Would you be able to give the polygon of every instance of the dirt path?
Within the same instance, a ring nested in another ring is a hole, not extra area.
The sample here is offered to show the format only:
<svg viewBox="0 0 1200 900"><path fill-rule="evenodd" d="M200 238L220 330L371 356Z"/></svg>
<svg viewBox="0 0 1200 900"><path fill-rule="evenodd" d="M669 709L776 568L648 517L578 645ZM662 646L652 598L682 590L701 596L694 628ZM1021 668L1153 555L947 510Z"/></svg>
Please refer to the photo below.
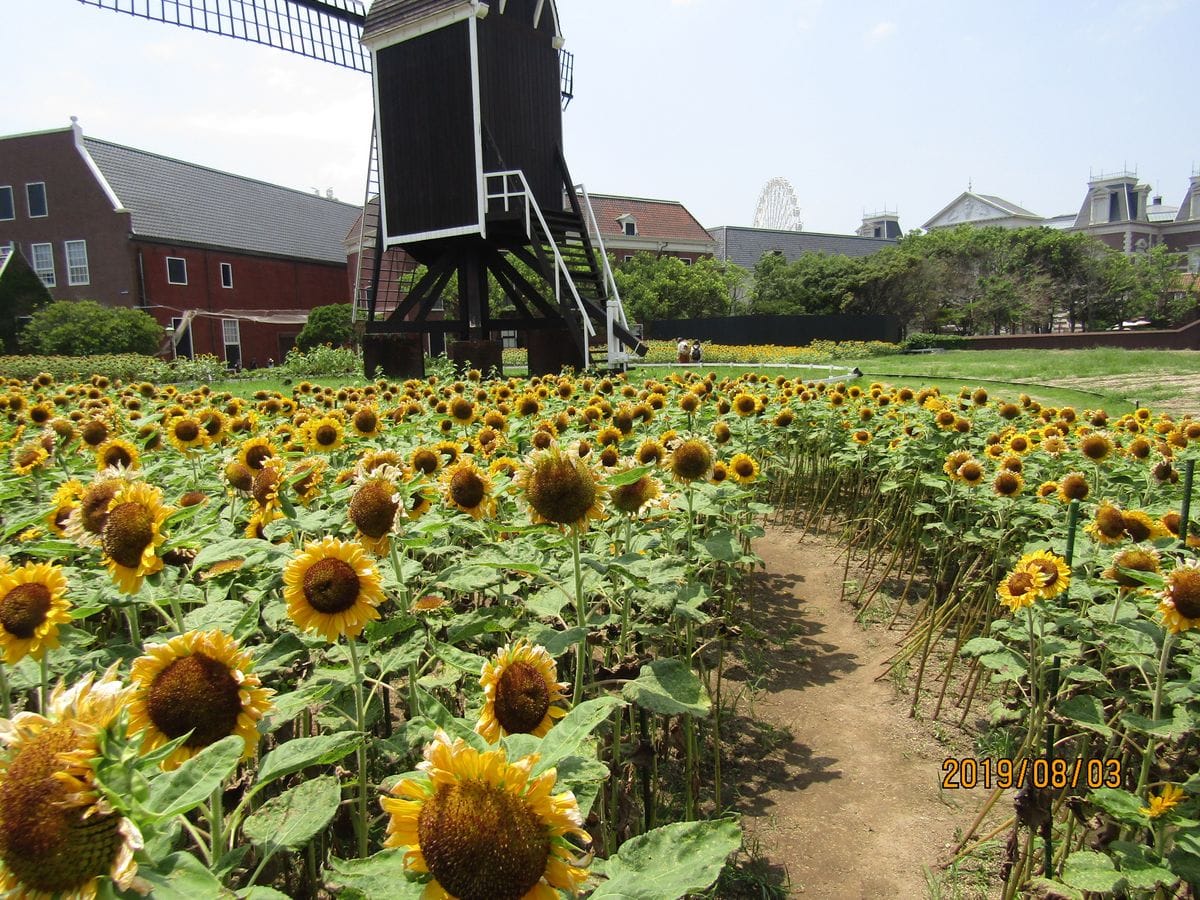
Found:
<svg viewBox="0 0 1200 900"><path fill-rule="evenodd" d="M827 898L922 898L928 895L922 867L943 860L955 844L955 828L965 828L974 816L976 797L940 791L941 760L951 752L930 737L928 727L908 718L908 702L887 679L875 682L896 635L865 630L855 623L851 606L839 600L843 566L833 564L838 550L827 538L809 536L801 543L794 532L773 528L755 545L767 568L757 579L743 668L730 673L746 687L742 707L740 764L727 783L739 785L746 832L773 866L786 866L794 896Z"/></svg>

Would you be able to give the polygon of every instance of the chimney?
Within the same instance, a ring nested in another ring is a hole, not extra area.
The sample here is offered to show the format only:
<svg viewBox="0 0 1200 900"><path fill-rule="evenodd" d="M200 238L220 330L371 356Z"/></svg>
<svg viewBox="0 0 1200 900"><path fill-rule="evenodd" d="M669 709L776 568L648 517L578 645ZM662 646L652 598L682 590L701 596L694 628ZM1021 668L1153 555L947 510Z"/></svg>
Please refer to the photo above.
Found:
<svg viewBox="0 0 1200 900"><path fill-rule="evenodd" d="M329 200L335 200L333 189L331 187L326 189L325 197Z"/></svg>

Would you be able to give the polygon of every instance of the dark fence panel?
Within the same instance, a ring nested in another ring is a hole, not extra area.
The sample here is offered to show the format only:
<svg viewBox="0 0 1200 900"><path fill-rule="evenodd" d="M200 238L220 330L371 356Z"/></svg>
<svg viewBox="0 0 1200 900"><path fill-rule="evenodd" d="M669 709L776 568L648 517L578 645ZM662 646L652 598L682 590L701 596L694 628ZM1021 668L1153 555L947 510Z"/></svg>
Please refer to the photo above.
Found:
<svg viewBox="0 0 1200 900"><path fill-rule="evenodd" d="M978 336L968 338L963 349L1077 349L1103 347L1131 349L1177 349L1200 350L1200 320L1178 329L1083 332L1068 332L1041 334Z"/></svg>
<svg viewBox="0 0 1200 900"><path fill-rule="evenodd" d="M722 345L766 344L784 346L804 346L816 340L845 341L882 341L895 343L901 339L901 322L897 317L886 315L839 315L783 316L766 315L674 320L652 320L645 323L645 337L650 339L673 340L684 338Z"/></svg>

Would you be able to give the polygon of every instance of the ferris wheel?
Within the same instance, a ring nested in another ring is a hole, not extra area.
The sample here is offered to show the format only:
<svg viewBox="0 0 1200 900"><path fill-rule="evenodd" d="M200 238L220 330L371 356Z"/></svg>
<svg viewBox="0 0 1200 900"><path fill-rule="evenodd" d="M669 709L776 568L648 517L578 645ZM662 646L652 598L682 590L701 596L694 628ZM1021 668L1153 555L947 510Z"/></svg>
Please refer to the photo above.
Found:
<svg viewBox="0 0 1200 900"><path fill-rule="evenodd" d="M788 180L782 177L774 177L767 182L760 194L754 220L754 227L778 230L799 231L804 227L800 217L800 209L794 189Z"/></svg>

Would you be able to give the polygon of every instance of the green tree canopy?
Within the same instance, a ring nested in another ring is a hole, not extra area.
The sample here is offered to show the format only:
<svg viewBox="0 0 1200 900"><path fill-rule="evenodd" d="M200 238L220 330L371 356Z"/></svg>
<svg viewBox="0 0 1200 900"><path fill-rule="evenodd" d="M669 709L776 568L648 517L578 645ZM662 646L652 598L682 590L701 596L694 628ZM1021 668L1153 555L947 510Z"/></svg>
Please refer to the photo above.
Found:
<svg viewBox="0 0 1200 900"><path fill-rule="evenodd" d="M706 257L690 265L675 257L638 253L630 260L614 267L614 276L627 317L633 321L699 318L728 315L736 292L745 281L747 272L734 264Z"/></svg>
<svg viewBox="0 0 1200 900"><path fill-rule="evenodd" d="M340 346L351 342L354 334L351 319L352 305L348 303L327 305L314 308L309 314L306 324L296 338L296 344L301 350L306 351L325 344Z"/></svg>
<svg viewBox="0 0 1200 900"><path fill-rule="evenodd" d="M163 328L144 310L127 307L109 307L92 300L62 301L54 302L36 311L22 332L21 345L26 352L49 355L84 356L96 354L134 353L152 356L158 352L164 336Z"/></svg>

